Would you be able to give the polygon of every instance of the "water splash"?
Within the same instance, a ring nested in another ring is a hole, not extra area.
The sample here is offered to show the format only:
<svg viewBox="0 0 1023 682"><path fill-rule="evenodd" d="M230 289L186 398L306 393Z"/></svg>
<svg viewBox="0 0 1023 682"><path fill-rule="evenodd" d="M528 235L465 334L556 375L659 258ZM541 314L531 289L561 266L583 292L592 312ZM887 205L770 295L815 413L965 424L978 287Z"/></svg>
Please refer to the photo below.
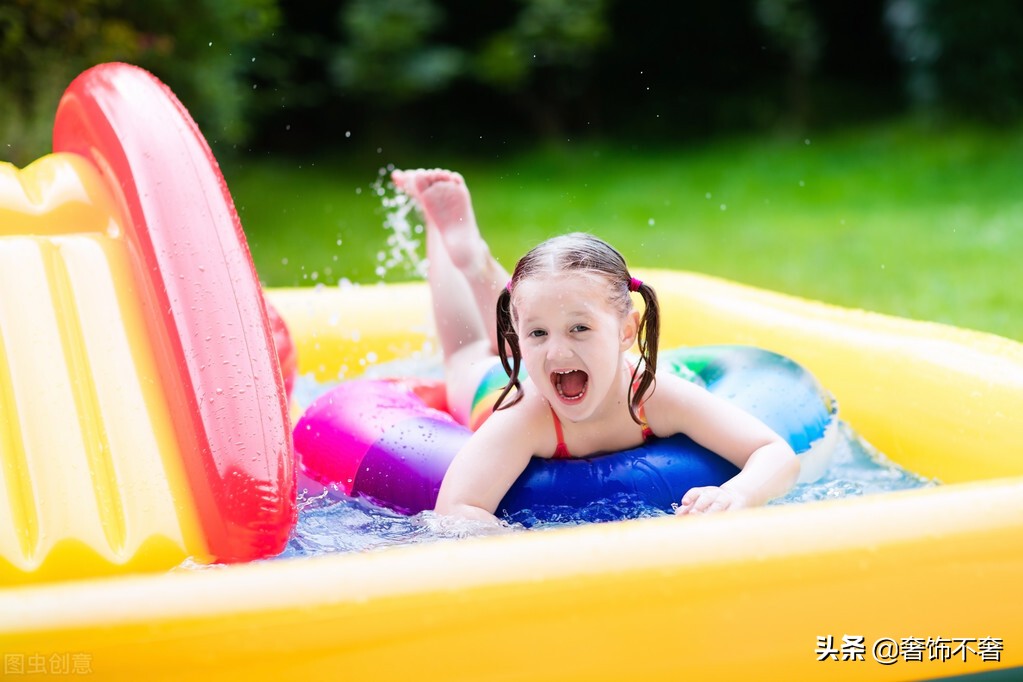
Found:
<svg viewBox="0 0 1023 682"><path fill-rule="evenodd" d="M939 485L936 480L923 477L903 468L890 460L853 430L849 425L842 422L840 433L840 439L828 468L822 478L812 483L798 484L786 495L771 502L771 505L801 503L890 492Z"/></svg>
<svg viewBox="0 0 1023 682"><path fill-rule="evenodd" d="M427 261L419 252L425 227L418 220L418 213L413 211L417 204L409 196L397 190L391 178L391 174L396 168L391 164L379 169L378 177L371 185L372 192L380 198L384 213L383 228L389 232L386 241L386 248L377 252L377 265L374 273L382 279L395 270L405 275L421 279L426 279Z"/></svg>
<svg viewBox="0 0 1023 682"><path fill-rule="evenodd" d="M300 491L298 500L299 524L291 535L287 548L278 558L291 558L324 554L373 551L397 546L427 543L493 534L521 532L525 529L517 524L495 525L483 522L444 517L428 511L412 516L405 516L375 505L366 500L347 497L335 487L319 492Z"/></svg>

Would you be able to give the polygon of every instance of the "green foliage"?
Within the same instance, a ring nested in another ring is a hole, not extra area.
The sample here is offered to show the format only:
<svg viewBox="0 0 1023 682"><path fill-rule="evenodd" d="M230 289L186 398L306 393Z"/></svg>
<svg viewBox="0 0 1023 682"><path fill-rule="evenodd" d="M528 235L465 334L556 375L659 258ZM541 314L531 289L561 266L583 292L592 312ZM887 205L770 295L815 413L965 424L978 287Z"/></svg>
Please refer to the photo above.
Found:
<svg viewBox="0 0 1023 682"><path fill-rule="evenodd" d="M79 71L112 52L123 54L129 59L138 55L130 49L138 42L135 30L120 20L102 18L110 3L102 0L81 0L70 4L62 0L16 0L0 5L0 143L4 157L22 166L49 150L54 113L62 91Z"/></svg>
<svg viewBox="0 0 1023 682"><path fill-rule="evenodd" d="M790 60L801 69L807 71L813 68L820 55L822 37L818 25L806 0L757 0L755 7L757 18L768 34L789 56Z"/></svg>
<svg viewBox="0 0 1023 682"><path fill-rule="evenodd" d="M262 50L280 21L275 0L148 0L145 4L125 1L120 11L152 41L166 41L170 49L148 49L138 57L137 64L149 69L169 86L188 108L211 143L223 146L244 141L249 131L251 109L260 93L253 78L260 73Z"/></svg>
<svg viewBox="0 0 1023 682"><path fill-rule="evenodd" d="M755 11L758 21L772 41L786 54L789 62L788 85L788 115L793 125L802 129L809 116L809 78L820 58L822 35L808 0L756 0Z"/></svg>
<svg viewBox="0 0 1023 682"><path fill-rule="evenodd" d="M351 0L340 7L341 40L331 52L331 74L340 92L370 104L375 111L394 109L426 96L471 82L532 106L535 121L556 119L555 111L575 95L583 76L592 71L598 49L608 43L611 34L607 20L608 0L516 0L507 20L473 33L476 22L461 15L448 17L439 3L432 0Z"/></svg>
<svg viewBox="0 0 1023 682"><path fill-rule="evenodd" d="M443 21L442 11L430 0L354 0L343 8L340 18L348 40L335 50L331 66L335 81L341 88L388 101L401 101L443 88L462 72L464 56L457 48L429 42L431 34Z"/></svg>
<svg viewBox="0 0 1023 682"><path fill-rule="evenodd" d="M523 6L512 25L489 38L478 56L476 73L484 81L504 89L514 89L523 86L535 71L546 68L562 69L569 72L581 70L590 65L595 51L609 40L610 32L607 22L607 2L600 0L519 0Z"/></svg>
<svg viewBox="0 0 1023 682"><path fill-rule="evenodd" d="M106 61L125 61L147 68L167 83L189 109L211 141L239 142L248 130L246 114L253 100L253 84L246 79L253 71L260 44L267 39L279 20L275 0L150 0L144 3L121 0L15 0L0 6L0 136L4 157L22 166L48 151L53 118L59 98L70 81L85 68Z"/></svg>
<svg viewBox="0 0 1023 682"><path fill-rule="evenodd" d="M893 0L888 7L886 18L905 66L911 96L921 105L939 106L944 110L994 122L1018 120L1023 114L1023 14L1023 5L1014 0L992 0L982 3L965 3L954 0Z"/></svg>

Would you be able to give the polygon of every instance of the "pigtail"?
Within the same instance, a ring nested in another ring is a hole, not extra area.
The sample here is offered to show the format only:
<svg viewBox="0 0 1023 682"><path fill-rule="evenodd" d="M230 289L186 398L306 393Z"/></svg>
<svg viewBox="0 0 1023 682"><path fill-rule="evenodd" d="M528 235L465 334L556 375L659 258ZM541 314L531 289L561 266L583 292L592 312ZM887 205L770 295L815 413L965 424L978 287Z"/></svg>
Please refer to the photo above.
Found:
<svg viewBox="0 0 1023 682"><path fill-rule="evenodd" d="M508 376L509 380L496 400L493 410L501 409L505 399L512 390L517 391L514 399L503 407L514 405L522 398L522 391L519 376L521 364L521 353L516 332L513 327L511 311L511 294L509 288L504 288L499 295L496 313L496 335L498 355L502 366ZM511 360L507 357L510 350Z"/></svg>
<svg viewBox="0 0 1023 682"><path fill-rule="evenodd" d="M629 406L631 417L638 423L642 423L638 415L638 410L648 391L655 382L659 340L659 305L656 293L650 285L636 281L638 285L635 289L643 299L645 306L637 332L637 341L641 359L633 371L632 384L633 388Z"/></svg>

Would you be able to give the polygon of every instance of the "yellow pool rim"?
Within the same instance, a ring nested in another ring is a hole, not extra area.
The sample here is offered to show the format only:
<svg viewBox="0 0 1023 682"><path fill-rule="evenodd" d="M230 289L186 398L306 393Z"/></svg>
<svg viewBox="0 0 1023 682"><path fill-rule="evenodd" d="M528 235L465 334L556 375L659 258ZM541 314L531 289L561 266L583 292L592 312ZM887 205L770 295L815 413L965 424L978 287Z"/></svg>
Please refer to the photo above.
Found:
<svg viewBox="0 0 1023 682"><path fill-rule="evenodd" d="M567 680L678 679L696 675L717 679L902 680L1016 671L1023 666L1023 462L1017 424L1003 416L1021 413L1023 361L1019 344L988 335L827 306L689 273L650 270L640 275L657 288L665 308L664 344L740 342L766 346L804 362L836 394L846 419L877 445L899 451L895 459L954 483L921 490L688 519L663 518L418 545L379 551L13 588L0 590L0 651L14 655L77 656L103 679L157 678L292 679L335 671L353 679L477 680ZM390 359L435 352L423 285L271 290L270 299L292 329L303 373L348 377ZM968 640L964 659L876 662L875 644L916 639ZM1000 643L996 661L973 652L981 640ZM819 661L829 636L839 654ZM966 429L980 440L960 448Z"/></svg>

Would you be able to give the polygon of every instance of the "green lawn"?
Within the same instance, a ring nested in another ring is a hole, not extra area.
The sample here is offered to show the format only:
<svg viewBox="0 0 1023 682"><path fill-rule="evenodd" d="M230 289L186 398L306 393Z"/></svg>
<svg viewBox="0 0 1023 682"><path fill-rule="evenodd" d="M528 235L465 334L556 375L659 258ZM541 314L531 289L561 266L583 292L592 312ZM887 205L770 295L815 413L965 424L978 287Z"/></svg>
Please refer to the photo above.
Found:
<svg viewBox="0 0 1023 682"><path fill-rule="evenodd" d="M908 121L802 138L771 137L733 138L690 148L665 144L664 149L635 151L623 144L565 143L556 148L533 149L493 161L409 153L392 159L380 154L374 162L346 160L240 159L224 170L244 224L260 277L270 286L328 284L345 278L358 282L377 282L378 253L387 249L382 202L373 187L383 166L449 166L464 172L472 192L479 222L495 254L509 267L530 246L549 235L579 229L594 232L618 246L632 265L694 270L782 292L914 318L946 322L1023 340L1023 293L1015 284L1013 263L1023 246L1023 131L958 128L934 131ZM408 278L396 269L386 279Z"/></svg>

